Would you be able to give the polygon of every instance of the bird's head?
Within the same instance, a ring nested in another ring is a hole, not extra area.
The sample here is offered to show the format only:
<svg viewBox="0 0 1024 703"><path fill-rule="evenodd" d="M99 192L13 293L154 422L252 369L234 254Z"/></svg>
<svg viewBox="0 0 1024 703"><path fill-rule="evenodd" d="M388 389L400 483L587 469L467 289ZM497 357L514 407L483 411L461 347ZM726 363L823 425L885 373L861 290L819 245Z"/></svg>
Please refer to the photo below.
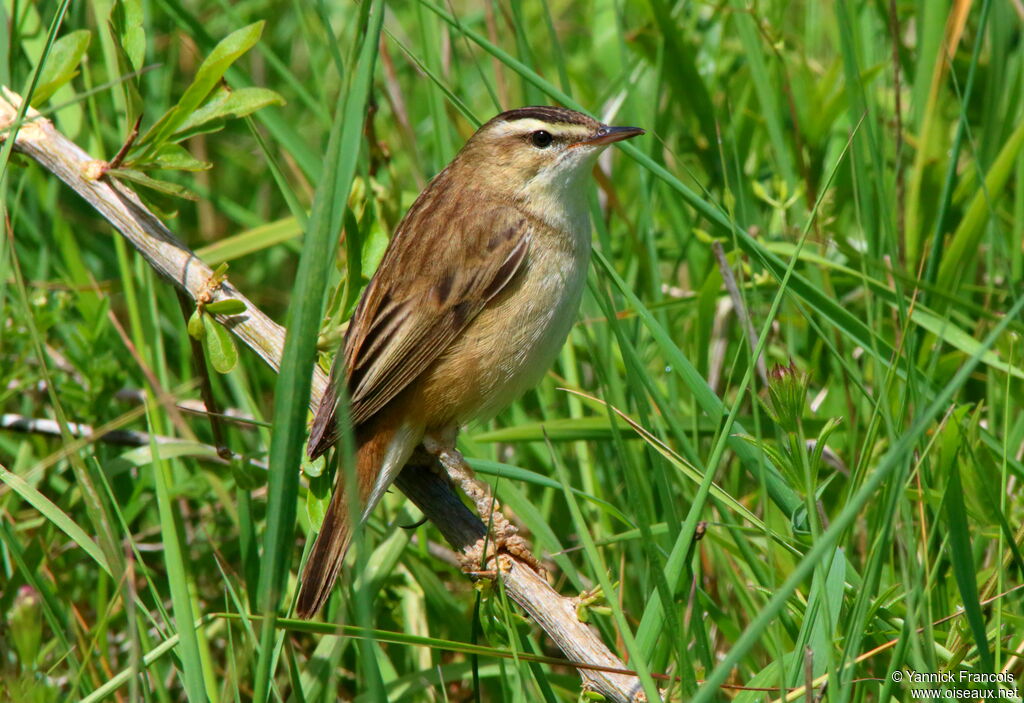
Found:
<svg viewBox="0 0 1024 703"><path fill-rule="evenodd" d="M467 143L456 160L471 169L479 184L489 189L496 189L512 197L559 196L576 189L592 168L597 156L610 144L645 133L641 128L608 126L579 112L559 107L537 106L515 109L501 113L482 126Z"/></svg>

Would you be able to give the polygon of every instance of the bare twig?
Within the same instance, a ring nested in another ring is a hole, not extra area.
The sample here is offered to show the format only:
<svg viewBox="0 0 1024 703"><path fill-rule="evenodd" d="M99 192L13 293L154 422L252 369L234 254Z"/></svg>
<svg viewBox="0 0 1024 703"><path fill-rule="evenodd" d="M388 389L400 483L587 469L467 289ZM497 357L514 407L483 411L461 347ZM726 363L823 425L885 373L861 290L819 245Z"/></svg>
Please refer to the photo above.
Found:
<svg viewBox="0 0 1024 703"><path fill-rule="evenodd" d="M119 168L139 135L139 129L142 119L141 113L137 118L130 132L122 146L114 157L107 165L107 169L110 170Z"/></svg>
<svg viewBox="0 0 1024 703"><path fill-rule="evenodd" d="M142 447L149 446L151 441L157 445L178 444L186 440L168 436L154 435L139 431L121 429L111 430L99 429L83 423L68 423L66 429L72 437L92 441L101 441L109 444L132 447ZM60 425L56 420L45 418L36 418L8 413L0 414L0 430L63 437ZM192 457L224 465L231 459L243 459L252 466L266 470L266 463L232 453L227 456L221 455L219 449L205 444L194 443L197 451Z"/></svg>
<svg viewBox="0 0 1024 703"><path fill-rule="evenodd" d="M150 435L143 432L122 429L99 432L92 426L80 423L68 422L67 428L71 436L86 439L99 439L110 444L125 446L140 446L149 445ZM35 418L9 413L0 414L0 430L62 437L60 425L56 420L44 418ZM155 437L155 443L160 444L179 442L182 440L169 437Z"/></svg>
<svg viewBox="0 0 1024 703"><path fill-rule="evenodd" d="M93 161L83 150L56 131L52 124L30 108L25 122L16 135L14 149L32 158L79 193L133 245L155 269L195 299L208 290L213 271L194 255L148 210L135 193L112 177L103 175L105 163ZM637 703L647 700L635 675L609 650L591 628L579 620L576 610L577 599L562 597L522 558L501 552L495 572L506 594L526 611L577 666L586 688L616 702ZM471 553L488 531L483 522L466 508L447 481L432 470L410 464L400 475L396 485L429 517L455 549L464 554ZM285 332L228 282L214 288L210 301L233 298L246 304L245 314L216 317L275 370L279 369ZM7 138L21 101L18 96L3 88L0 97L0 141ZM327 385L327 376L316 368L309 405L316 409Z"/></svg>
<svg viewBox="0 0 1024 703"><path fill-rule="evenodd" d="M262 421L235 408L228 408L216 413L223 420L243 429L266 424ZM4 387L7 391L22 392L29 392L40 395L45 395L48 391L47 383L41 380L28 385L12 379ZM176 408L185 414L200 415L206 415L213 414L201 400L193 399L181 399L176 404ZM118 390L113 396L117 401L136 404L144 403L146 399L144 391L137 388L128 387Z"/></svg>

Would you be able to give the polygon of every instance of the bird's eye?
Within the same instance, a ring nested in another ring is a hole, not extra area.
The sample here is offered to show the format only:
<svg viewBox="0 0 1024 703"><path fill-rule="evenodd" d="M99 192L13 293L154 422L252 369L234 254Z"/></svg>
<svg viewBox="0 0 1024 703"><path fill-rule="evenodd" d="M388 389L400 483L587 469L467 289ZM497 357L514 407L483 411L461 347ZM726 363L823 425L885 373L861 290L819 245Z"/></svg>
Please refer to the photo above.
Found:
<svg viewBox="0 0 1024 703"><path fill-rule="evenodd" d="M538 148L546 148L551 145L553 138L549 132L543 130L532 132L531 139L534 146Z"/></svg>

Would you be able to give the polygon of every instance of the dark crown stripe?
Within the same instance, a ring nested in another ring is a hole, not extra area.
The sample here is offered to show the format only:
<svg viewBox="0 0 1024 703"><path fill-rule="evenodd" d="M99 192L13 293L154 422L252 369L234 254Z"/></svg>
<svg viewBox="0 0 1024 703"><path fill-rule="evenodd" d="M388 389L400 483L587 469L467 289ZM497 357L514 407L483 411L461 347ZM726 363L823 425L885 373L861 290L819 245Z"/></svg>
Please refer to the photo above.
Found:
<svg viewBox="0 0 1024 703"><path fill-rule="evenodd" d="M578 112L568 109L550 106L531 106L511 110L496 116L495 121L512 121L524 119L534 119L550 123L574 124L588 126L596 124L594 120Z"/></svg>

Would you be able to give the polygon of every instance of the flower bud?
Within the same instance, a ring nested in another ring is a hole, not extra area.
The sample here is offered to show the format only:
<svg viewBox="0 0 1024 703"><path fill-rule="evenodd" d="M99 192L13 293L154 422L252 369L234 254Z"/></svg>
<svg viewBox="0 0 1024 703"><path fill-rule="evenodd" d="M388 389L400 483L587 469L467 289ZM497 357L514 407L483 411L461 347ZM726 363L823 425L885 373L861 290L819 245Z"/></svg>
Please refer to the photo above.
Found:
<svg viewBox="0 0 1024 703"><path fill-rule="evenodd" d="M792 360L787 366L775 365L768 374L768 392L769 398L768 409L776 423L786 432L797 432L803 413L809 380L809 376L798 371Z"/></svg>

